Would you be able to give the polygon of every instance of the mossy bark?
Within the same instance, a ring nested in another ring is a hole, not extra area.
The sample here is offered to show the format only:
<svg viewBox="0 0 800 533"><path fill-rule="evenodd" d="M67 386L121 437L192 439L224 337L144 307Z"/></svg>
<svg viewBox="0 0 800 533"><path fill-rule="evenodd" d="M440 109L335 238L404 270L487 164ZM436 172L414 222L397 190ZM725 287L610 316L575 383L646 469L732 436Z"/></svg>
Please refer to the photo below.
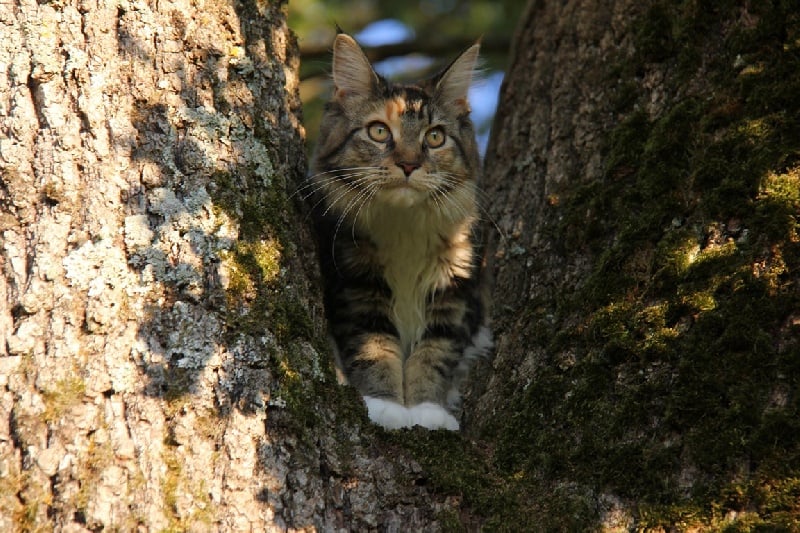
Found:
<svg viewBox="0 0 800 533"><path fill-rule="evenodd" d="M0 8L0 169L0 266L0 530L203 530L374 529L380 524L436 529L439 511L453 507L415 483L420 468L399 451L375 457L373 431L356 394L336 386L328 356L311 242L291 195L304 177L305 163L299 114L296 44L285 23L284 2L217 1L61 1L40 3L18 0Z"/></svg>
<svg viewBox="0 0 800 533"><path fill-rule="evenodd" d="M335 385L326 346L312 246L292 197L305 173L296 85L296 51L279 2L18 2L0 13L4 36L0 43L0 137L2 261L0 339L0 529L320 530L523 530L793 528L800 512L799 347L799 114L800 23L792 2L646 2L585 0L531 3L521 22L486 165L487 210L503 234L494 240L496 359L478 368L465 407L465 435L416 429L388 434L369 425L355 391Z"/></svg>
<svg viewBox="0 0 800 533"><path fill-rule="evenodd" d="M800 397L798 389L800 353L800 99L800 15L794 2L581 1L531 2L520 27L487 158L485 183L490 214L503 234L497 239L495 300L496 358L468 403L473 437L487 442L492 454L484 465L514 495L513 516L495 512L490 500L479 501L495 526L517 520L543 528L639 530L796 528L800 514Z"/></svg>

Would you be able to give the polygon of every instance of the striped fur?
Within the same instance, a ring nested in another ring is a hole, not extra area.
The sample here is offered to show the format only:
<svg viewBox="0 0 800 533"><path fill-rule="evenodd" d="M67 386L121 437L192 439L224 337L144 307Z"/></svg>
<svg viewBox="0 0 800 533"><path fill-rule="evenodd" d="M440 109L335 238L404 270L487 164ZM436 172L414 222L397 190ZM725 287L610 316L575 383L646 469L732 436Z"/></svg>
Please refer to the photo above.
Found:
<svg viewBox="0 0 800 533"><path fill-rule="evenodd" d="M441 74L418 85L392 85L375 73L357 43L342 33L334 43L334 94L325 111L311 178L304 187L312 201L322 271L324 276L326 309L342 375L366 397L371 418L389 428L416 425L457 429L458 387L472 360L486 352L491 345L480 278L480 260L472 241L477 214L476 183L480 163L466 96L477 56L477 44L465 52Z"/></svg>

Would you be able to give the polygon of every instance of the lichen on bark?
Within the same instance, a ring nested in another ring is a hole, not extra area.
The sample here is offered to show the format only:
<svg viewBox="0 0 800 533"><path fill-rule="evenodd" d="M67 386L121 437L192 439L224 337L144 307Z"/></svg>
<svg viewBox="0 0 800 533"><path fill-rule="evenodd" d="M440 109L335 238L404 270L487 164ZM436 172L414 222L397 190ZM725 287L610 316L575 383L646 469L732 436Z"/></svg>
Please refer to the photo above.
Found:
<svg viewBox="0 0 800 533"><path fill-rule="evenodd" d="M419 472L406 456L373 458L372 434L356 395L335 385L325 342L310 239L291 196L306 171L299 114L296 44L286 26L283 2L71 1L40 4L21 0L0 12L3 37L0 50L0 150L2 223L0 306L0 528L4 531L49 529L200 530L370 529L381 523L437 528L436 510L445 505L408 480Z"/></svg>

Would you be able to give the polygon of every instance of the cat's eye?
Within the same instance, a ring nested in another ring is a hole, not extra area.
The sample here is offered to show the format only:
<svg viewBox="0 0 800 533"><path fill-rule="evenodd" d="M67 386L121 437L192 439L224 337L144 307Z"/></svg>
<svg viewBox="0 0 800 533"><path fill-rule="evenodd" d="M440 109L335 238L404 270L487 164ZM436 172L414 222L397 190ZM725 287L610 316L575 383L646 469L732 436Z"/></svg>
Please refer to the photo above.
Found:
<svg viewBox="0 0 800 533"><path fill-rule="evenodd" d="M381 122L374 122L368 125L367 132L370 138L374 141L384 143L389 141L391 137L391 133L388 126Z"/></svg>
<svg viewBox="0 0 800 533"><path fill-rule="evenodd" d="M443 145L446 139L445 134L443 128L437 126L427 131L425 135L425 143L428 147L433 148L437 148Z"/></svg>

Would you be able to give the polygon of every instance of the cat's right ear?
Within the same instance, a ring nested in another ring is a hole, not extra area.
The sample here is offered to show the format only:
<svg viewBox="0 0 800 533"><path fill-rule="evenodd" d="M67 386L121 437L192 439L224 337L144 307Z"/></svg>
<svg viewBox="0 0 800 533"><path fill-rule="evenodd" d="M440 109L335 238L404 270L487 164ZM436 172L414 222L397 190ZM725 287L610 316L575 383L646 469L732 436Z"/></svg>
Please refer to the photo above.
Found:
<svg viewBox="0 0 800 533"><path fill-rule="evenodd" d="M341 33L336 36L333 47L333 77L336 97L345 97L353 95L367 96L373 93L378 85L379 79L366 56L354 39L347 34Z"/></svg>

